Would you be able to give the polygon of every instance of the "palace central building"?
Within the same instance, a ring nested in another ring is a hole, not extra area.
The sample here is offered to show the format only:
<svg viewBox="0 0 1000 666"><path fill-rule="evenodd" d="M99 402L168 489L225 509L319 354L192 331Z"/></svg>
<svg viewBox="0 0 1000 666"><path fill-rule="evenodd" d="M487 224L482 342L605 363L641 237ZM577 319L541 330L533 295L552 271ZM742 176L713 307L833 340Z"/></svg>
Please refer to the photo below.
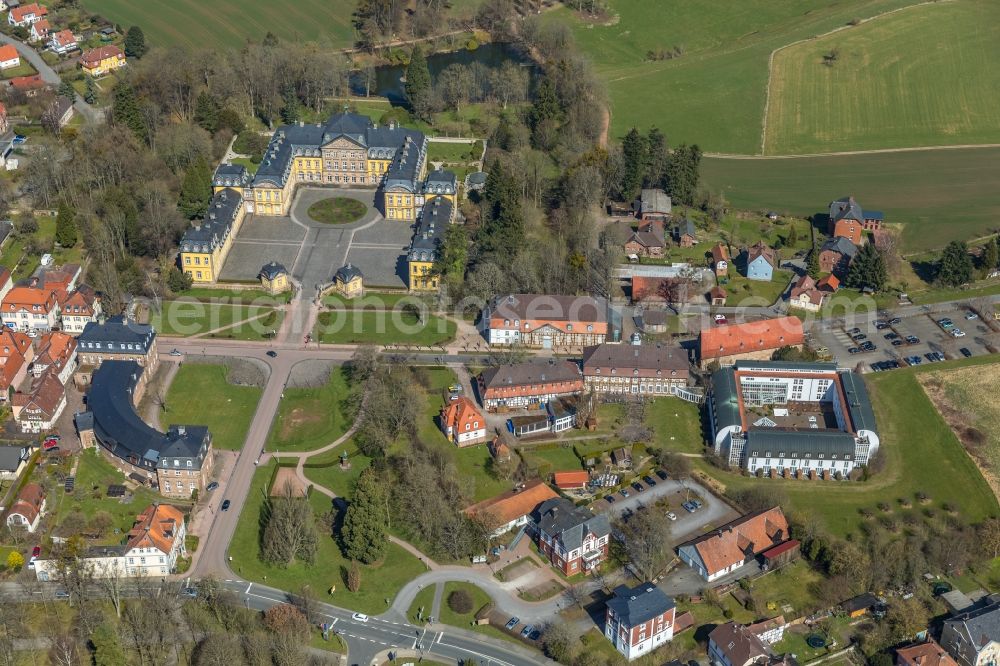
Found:
<svg viewBox="0 0 1000 666"><path fill-rule="evenodd" d="M775 476L838 478L847 477L856 467L867 465L878 449L879 442L874 415L863 380L857 373L838 369L835 363L808 363L757 361L737 361L734 366L721 369L713 374L709 410L715 452L732 466L744 469L751 473Z"/></svg>

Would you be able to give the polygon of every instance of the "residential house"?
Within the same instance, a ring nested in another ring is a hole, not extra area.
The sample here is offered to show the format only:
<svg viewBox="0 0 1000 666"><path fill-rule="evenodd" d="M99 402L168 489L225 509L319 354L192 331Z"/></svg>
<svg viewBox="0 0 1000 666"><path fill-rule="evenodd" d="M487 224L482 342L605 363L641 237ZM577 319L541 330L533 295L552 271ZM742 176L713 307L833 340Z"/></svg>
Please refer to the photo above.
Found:
<svg viewBox="0 0 1000 666"><path fill-rule="evenodd" d="M69 123L73 116L74 112L74 102L66 97L58 95L50 104L46 113L51 118L55 119L60 128L64 127Z"/></svg>
<svg viewBox="0 0 1000 666"><path fill-rule="evenodd" d="M746 277L751 280L764 281L771 281L773 277L773 271L778 266L776 252L763 241L758 241L749 247L746 252Z"/></svg>
<svg viewBox="0 0 1000 666"><path fill-rule="evenodd" d="M17 50L13 45L7 44L0 46L0 70L4 70L18 67L21 63L19 54Z"/></svg>
<svg viewBox="0 0 1000 666"><path fill-rule="evenodd" d="M46 87L46 84L39 74L14 77L8 80L9 86L18 91L24 92L27 97L33 97L37 95L39 90Z"/></svg>
<svg viewBox="0 0 1000 666"><path fill-rule="evenodd" d="M26 466L31 454L31 449L27 446L13 446L0 446L0 481L12 481L18 478L21 474Z"/></svg>
<svg viewBox="0 0 1000 666"><path fill-rule="evenodd" d="M619 447L611 451L610 457L613 464L620 469L631 469L633 461L631 447Z"/></svg>
<svg viewBox="0 0 1000 666"><path fill-rule="evenodd" d="M22 332L43 331L51 330L57 325L59 314L59 305L57 291L49 289L41 289L23 286L13 287L3 300L0 315L4 325L10 329Z"/></svg>
<svg viewBox="0 0 1000 666"><path fill-rule="evenodd" d="M498 435L492 439L488 445L489 452L493 459L499 463L504 463L509 462L514 458L510 448L503 440L503 438Z"/></svg>
<svg viewBox="0 0 1000 666"><path fill-rule="evenodd" d="M446 437L458 446L463 447L479 443L487 438L486 419L471 400L460 395L457 399L449 401L442 409L439 419L440 426Z"/></svg>
<svg viewBox="0 0 1000 666"><path fill-rule="evenodd" d="M364 291L364 277L362 271L349 263L337 270L334 276L334 285L337 292L349 300L363 295Z"/></svg>
<svg viewBox="0 0 1000 666"><path fill-rule="evenodd" d="M779 642L783 639L785 629L788 626L783 616L778 616L750 624L746 628L750 633L754 635L766 645L772 645Z"/></svg>
<svg viewBox="0 0 1000 666"><path fill-rule="evenodd" d="M580 394L584 389L584 380L579 368L574 362L553 359L551 360L535 360L509 365L499 366L486 369L478 376L479 394L485 408L491 411L502 409L536 407L558 397Z"/></svg>
<svg viewBox="0 0 1000 666"><path fill-rule="evenodd" d="M61 382L56 371L49 371L34 380L28 392L15 392L11 398L12 414L21 431L25 433L39 433L51 430L67 404L64 386Z"/></svg>
<svg viewBox="0 0 1000 666"><path fill-rule="evenodd" d="M643 332L650 334L659 334L667 332L668 318L666 310L657 310L647 309L641 311L640 315L641 319L641 328Z"/></svg>
<svg viewBox="0 0 1000 666"><path fill-rule="evenodd" d="M762 640L743 625L731 621L715 627L709 634L708 655L713 666L748 666L752 664L767 663L771 656L771 650Z"/></svg>
<svg viewBox="0 0 1000 666"><path fill-rule="evenodd" d="M262 287L271 295L276 295L288 291L291 286L287 269L281 264L275 261L271 261L262 267L258 274Z"/></svg>
<svg viewBox="0 0 1000 666"><path fill-rule="evenodd" d="M656 221L663 222L671 216L672 203L670 198L662 189L641 189L638 211L638 216L641 221Z"/></svg>
<svg viewBox="0 0 1000 666"><path fill-rule="evenodd" d="M825 272L832 273L841 278L845 277L852 261L857 252L857 245L846 237L840 236L828 240L821 246L818 258L820 269Z"/></svg>
<svg viewBox="0 0 1000 666"><path fill-rule="evenodd" d="M49 48L56 53L63 55L68 53L78 48L78 44L76 38L71 30L65 29L51 34L49 42Z"/></svg>
<svg viewBox="0 0 1000 666"><path fill-rule="evenodd" d="M123 544L116 546L103 546L91 548L80 558L91 577L104 578L114 576L148 578L166 576L176 571L178 559L187 555L185 544L186 530L183 513L175 507L162 504L152 504L138 515ZM54 581L60 578L59 560L36 560L35 565L36 578L40 581Z"/></svg>
<svg viewBox="0 0 1000 666"><path fill-rule="evenodd" d="M625 585L618 586L606 603L605 628L605 636L626 659L633 660L658 648L673 639L676 608L673 600L651 582L645 582L631 589Z"/></svg>
<svg viewBox="0 0 1000 666"><path fill-rule="evenodd" d="M680 545L677 550L679 558L698 572L708 583L734 573L746 564L754 562L759 554L787 540L789 531L787 520L779 507L769 509L745 515L710 532Z"/></svg>
<svg viewBox="0 0 1000 666"><path fill-rule="evenodd" d="M700 359L703 366L714 361L722 365L730 365L739 359L756 360L769 360L776 349L788 346L799 348L804 344L804 333L801 320L796 317L788 316L774 319L704 328L700 334Z"/></svg>
<svg viewBox="0 0 1000 666"><path fill-rule="evenodd" d="M762 565L765 570L771 570L787 564L797 559L800 554L800 550L801 544L798 540L792 539L765 551L761 555Z"/></svg>
<svg viewBox="0 0 1000 666"><path fill-rule="evenodd" d="M37 352L29 370L34 378L39 378L48 371L54 373L61 384L65 386L76 367L77 355L77 340L66 333L58 331L44 333L39 339L37 345Z"/></svg>
<svg viewBox="0 0 1000 666"><path fill-rule="evenodd" d="M51 31L51 25L48 20L43 18L31 24L29 31L29 41L35 43L44 41L49 38Z"/></svg>
<svg viewBox="0 0 1000 666"><path fill-rule="evenodd" d="M109 461L124 473L141 482L157 488L162 495L187 499L196 491L201 493L210 480L214 459L210 432L203 426L170 425L165 434L146 424L134 410L141 398L150 369L145 369L134 361L105 359L93 374L93 381L86 400L89 411L79 413L74 417L84 448L99 444Z"/></svg>
<svg viewBox="0 0 1000 666"><path fill-rule="evenodd" d="M686 386L689 379L689 365L686 352L678 346L664 343L622 345L604 344L584 348L582 363L584 381L587 389L599 394L654 395L668 395L676 388Z"/></svg>
<svg viewBox="0 0 1000 666"><path fill-rule="evenodd" d="M665 251L666 243L661 229L655 225L651 225L646 231L634 231L624 245L624 251L627 256L632 257L648 257L659 258L663 256Z"/></svg>
<svg viewBox="0 0 1000 666"><path fill-rule="evenodd" d="M726 305L728 295L725 289L719 286L716 286L709 290L709 296L710 304L713 306L721 307Z"/></svg>
<svg viewBox="0 0 1000 666"><path fill-rule="evenodd" d="M107 360L125 360L132 361L153 371L158 363L158 357L155 331L152 326L137 323L120 316L101 321L87 323L78 337L78 348L80 371L77 376L77 382L87 383L93 370Z"/></svg>
<svg viewBox="0 0 1000 666"><path fill-rule="evenodd" d="M953 659L944 648L930 637L924 642L896 650L895 666L958 666L958 662Z"/></svg>
<svg viewBox="0 0 1000 666"><path fill-rule="evenodd" d="M729 251L727 246L721 243L717 243L711 248L712 262L711 266L717 277L723 277L727 276L729 266L731 262Z"/></svg>
<svg viewBox="0 0 1000 666"><path fill-rule="evenodd" d="M692 247L698 242L696 230L694 223L691 219L685 218L680 224L674 227L674 241L682 248Z"/></svg>
<svg viewBox="0 0 1000 666"><path fill-rule="evenodd" d="M34 23L43 19L48 13L47 8L37 3L31 3L26 5L11 8L8 17L8 23L13 26L26 27Z"/></svg>
<svg viewBox="0 0 1000 666"><path fill-rule="evenodd" d="M7 512L6 525L10 528L21 527L29 533L35 533L39 525L40 519L45 512L46 502L44 491L40 485L35 483L28 483L19 491L16 499Z"/></svg>
<svg viewBox="0 0 1000 666"><path fill-rule="evenodd" d="M584 470L575 470L571 471L558 471L553 473L553 482L556 487L561 490L578 490L586 487L590 479L590 475L588 471Z"/></svg>
<svg viewBox="0 0 1000 666"><path fill-rule="evenodd" d="M881 229L884 221L884 215L881 211L863 210L853 196L839 198L829 204L828 233L834 237L845 237L857 246L864 242L863 231L869 230L873 231Z"/></svg>
<svg viewBox="0 0 1000 666"><path fill-rule="evenodd" d="M987 603L944 620L940 641L941 645L960 666L992 666L1000 662L1000 602Z"/></svg>
<svg viewBox="0 0 1000 666"><path fill-rule="evenodd" d="M99 77L110 73L126 65L126 56L120 48L114 45L106 45L84 51L80 59L80 63L84 72L93 77Z"/></svg>
<svg viewBox="0 0 1000 666"><path fill-rule="evenodd" d="M846 614L849 618L859 618L869 613L872 609L881 604L881 600L873 594L867 592L851 598L839 604L840 610Z"/></svg>
<svg viewBox="0 0 1000 666"><path fill-rule="evenodd" d="M533 294L511 294L494 298L485 308L482 318L485 328L485 337L490 344L507 345L517 344L548 349L556 347L593 345L616 340L619 334L613 329L609 321L610 305L606 299L587 296L568 296Z"/></svg>
<svg viewBox="0 0 1000 666"><path fill-rule="evenodd" d="M595 515L563 498L553 498L541 503L532 514L532 530L540 553L549 560L551 564L568 576L582 572L588 574L607 558L610 533L610 525L606 514Z"/></svg>
<svg viewBox="0 0 1000 666"><path fill-rule="evenodd" d="M30 339L27 335L3 327L0 331L0 403L6 402L9 398L11 392L23 383L27 375L29 364L34 359L34 350Z"/></svg>
<svg viewBox="0 0 1000 666"><path fill-rule="evenodd" d="M512 490L468 507L463 511L466 515L476 518L493 529L492 536L496 538L515 528L519 528L527 524L533 511L541 504L559 497L552 489L541 480L536 479L518 485Z"/></svg>
<svg viewBox="0 0 1000 666"><path fill-rule="evenodd" d="M831 294L836 292L840 286L840 281L834 274L830 273L819 280L817 284L817 289L826 294Z"/></svg>
<svg viewBox="0 0 1000 666"><path fill-rule="evenodd" d="M182 269L194 283L202 284L215 282L232 246L233 240L243 224L248 208L240 190L233 188L222 188L215 191L209 204L208 210L203 219L195 221L192 227L188 228L182 236L179 246L179 259Z"/></svg>
<svg viewBox="0 0 1000 666"><path fill-rule="evenodd" d="M825 294L818 289L816 281L808 275L803 275L793 286L790 295L789 303L790 307L796 308L812 312L817 312L821 309Z"/></svg>
<svg viewBox="0 0 1000 666"><path fill-rule="evenodd" d="M82 333L87 324L96 323L103 312L100 295L87 285L82 285L67 295L60 304L60 320L62 330L69 333L77 334Z"/></svg>

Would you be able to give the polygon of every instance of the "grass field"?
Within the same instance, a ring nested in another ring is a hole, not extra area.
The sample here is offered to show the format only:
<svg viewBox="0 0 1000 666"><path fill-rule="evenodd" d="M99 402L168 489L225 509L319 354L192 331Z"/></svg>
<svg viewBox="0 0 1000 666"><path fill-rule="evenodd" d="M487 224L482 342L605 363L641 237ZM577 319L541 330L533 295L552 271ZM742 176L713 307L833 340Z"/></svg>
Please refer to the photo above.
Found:
<svg viewBox="0 0 1000 666"><path fill-rule="evenodd" d="M323 454L310 458L304 468L306 478L332 491L342 497L350 497L353 492L355 482L363 470L370 465L371 459L361 454L352 439L335 449ZM339 461L342 453L347 453L352 466L345 470L340 468Z"/></svg>
<svg viewBox="0 0 1000 666"><path fill-rule="evenodd" d="M744 159L704 158L702 165L703 180L708 188L723 194L734 207L758 210L772 209L789 215L808 216L825 212L830 201L850 193L864 206L885 211L888 224L901 224L904 252L918 251L942 247L953 239L967 239L987 233L1000 215L1000 203L994 194L1000 190L1000 172L994 166L1000 162L1000 149L980 148L785 159Z"/></svg>
<svg viewBox="0 0 1000 666"><path fill-rule="evenodd" d="M83 6L126 28L139 24L151 46L185 45L194 48L205 46L239 48L248 40L260 42L269 30L281 39L299 41L318 40L321 36L335 47L346 47L352 45L354 33L350 19L356 3L347 0L299 0L294 3L277 3L264 0L215 0L210 4L189 0L177 0L173 2L135 2L131 0L84 0Z"/></svg>
<svg viewBox="0 0 1000 666"><path fill-rule="evenodd" d="M825 525L833 534L842 536L855 532L863 519L861 509L874 509L879 501L894 504L896 500L907 499L912 502L916 493L925 491L931 499L931 511L949 503L965 521L976 522L1000 512L992 491L947 424L924 393L915 374L933 369L938 372L951 368L991 363L990 356L920 368L870 375L866 379L871 394L881 441L880 455L885 455L885 470L867 482L805 482L798 480L775 480L764 482L778 485L788 496L790 506ZM756 486L760 481L708 467L703 461L697 461L698 468L730 487ZM919 513L921 508L909 510Z"/></svg>
<svg viewBox="0 0 1000 666"><path fill-rule="evenodd" d="M263 390L254 386L236 386L227 381L227 368L222 365L185 363L179 369L168 390L166 398L166 410L159 415L162 427L172 424L207 425L212 435L213 445L216 449L235 450L242 448L248 428Z"/></svg>
<svg viewBox="0 0 1000 666"><path fill-rule="evenodd" d="M454 321L431 315L422 324L416 315L410 312L380 310L343 310L321 312L318 318L315 337L324 343L336 343L377 344L381 345L400 344L427 346L440 344L450 341L455 336L456 326Z"/></svg>
<svg viewBox="0 0 1000 666"><path fill-rule="evenodd" d="M371 614L383 613L387 607L384 599L392 599L403 585L425 571L425 565L398 546L390 544L385 559L378 565L362 566L361 587L357 594L346 590L346 573L349 563L341 553L337 543L329 533L321 532L315 565L296 563L284 568L269 565L259 560L261 527L260 516L265 500L266 486L271 477L274 466L272 462L257 468L229 550L233 570L252 581L263 582L266 575L268 585L291 591L298 590L306 583L319 592L323 601L339 606ZM315 491L308 498L317 517L330 510L330 499ZM337 589L332 595L328 593L333 585Z"/></svg>
<svg viewBox="0 0 1000 666"><path fill-rule="evenodd" d="M430 616L436 589L436 585L429 585L418 592L415 597L408 611L407 616L411 623L418 625Z"/></svg>
<svg viewBox="0 0 1000 666"><path fill-rule="evenodd" d="M785 48L775 54L771 73L765 154L791 154L936 145L990 143L1000 142L1000 73L994 65L1000 58L1000 3L968 0L913 7L818 39ZM824 64L824 56L836 52L838 58L831 66Z"/></svg>
<svg viewBox="0 0 1000 666"><path fill-rule="evenodd" d="M308 208L307 215L315 221L326 224L345 224L353 222L363 217L367 210L365 204L358 200L346 197L332 197L315 202Z"/></svg>
<svg viewBox="0 0 1000 666"><path fill-rule="evenodd" d="M703 449L703 437L701 431L701 417L698 405L673 397L657 398L646 411L646 424L654 430L654 445L661 446L670 451L685 453L701 453Z"/></svg>
<svg viewBox="0 0 1000 666"><path fill-rule="evenodd" d="M349 416L344 402L355 388L351 386L343 369L335 367L327 384L317 388L286 388L268 440L268 449L274 451L310 451L329 444L341 436L350 427Z"/></svg>
<svg viewBox="0 0 1000 666"><path fill-rule="evenodd" d="M151 312L149 321L159 333L166 335L189 336L201 334L213 330L230 326L237 322L268 313L271 309L265 306L257 306L205 303L188 300L179 300L175 301L163 301L159 312Z"/></svg>

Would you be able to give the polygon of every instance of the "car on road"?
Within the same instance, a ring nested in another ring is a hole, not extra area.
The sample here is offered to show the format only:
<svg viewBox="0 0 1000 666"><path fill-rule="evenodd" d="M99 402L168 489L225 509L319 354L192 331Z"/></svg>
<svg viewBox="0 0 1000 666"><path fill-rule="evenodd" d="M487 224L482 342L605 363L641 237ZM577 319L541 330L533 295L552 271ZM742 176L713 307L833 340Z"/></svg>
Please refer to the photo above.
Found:
<svg viewBox="0 0 1000 666"><path fill-rule="evenodd" d="M231 500L227 499L226 499L222 502L221 509L223 511L228 511L231 505Z"/></svg>
<svg viewBox="0 0 1000 666"><path fill-rule="evenodd" d="M624 498L628 498L630 495L627 489L623 488L622 488L620 492L620 493Z"/></svg>
<svg viewBox="0 0 1000 666"><path fill-rule="evenodd" d="M213 481L206 486L206 492L210 492L218 488L220 483Z"/></svg>
<svg viewBox="0 0 1000 666"><path fill-rule="evenodd" d="M529 625L525 625L523 629L521 630L520 635L527 639L534 630L533 625Z"/></svg>
<svg viewBox="0 0 1000 666"><path fill-rule="evenodd" d="M656 485L656 481L653 477L649 475L644 475L643 480L647 485L651 487Z"/></svg>
<svg viewBox="0 0 1000 666"><path fill-rule="evenodd" d="M967 358L971 357L973 355L971 351L967 348L964 348L964 347L959 350L962 355Z"/></svg>
<svg viewBox="0 0 1000 666"><path fill-rule="evenodd" d="M662 480L667 480L668 478L668 473L664 470L660 469L655 472L658 477Z"/></svg>
<svg viewBox="0 0 1000 666"><path fill-rule="evenodd" d="M70 594L64 590L57 590L54 594L55 598L58 599L68 600L70 598Z"/></svg>
<svg viewBox="0 0 1000 666"><path fill-rule="evenodd" d="M352 619L359 622L368 622L369 618L366 614L360 613L355 613L352 615Z"/></svg>
<svg viewBox="0 0 1000 666"><path fill-rule="evenodd" d="M641 492L645 489L644 488L640 483L636 482L635 482L631 484L634 490L635 488L636 492Z"/></svg>
<svg viewBox="0 0 1000 666"><path fill-rule="evenodd" d="M975 320L979 318L978 314L972 311L968 311L965 315L965 319L968 320Z"/></svg>
<svg viewBox="0 0 1000 666"><path fill-rule="evenodd" d="M266 353L267 356L272 358L276 358L277 356L277 352L273 350L268 350Z"/></svg>
<svg viewBox="0 0 1000 666"><path fill-rule="evenodd" d="M179 357L183 355L181 351L175 348L169 352L169 355L175 357Z"/></svg>
<svg viewBox="0 0 1000 666"><path fill-rule="evenodd" d="M191 587L186 587L181 590L181 595L187 597L191 598L195 598L198 596L198 592L197 588Z"/></svg>
<svg viewBox="0 0 1000 666"><path fill-rule="evenodd" d="M520 621L518 617L514 616L509 619L505 626L508 631L513 630L517 625Z"/></svg>
<svg viewBox="0 0 1000 666"><path fill-rule="evenodd" d="M951 331L951 335L956 338L965 337L966 333L960 329L959 328L955 328Z"/></svg>
<svg viewBox="0 0 1000 666"><path fill-rule="evenodd" d="M669 520L673 521L677 521L677 516L674 512L670 511L669 510L666 514Z"/></svg>

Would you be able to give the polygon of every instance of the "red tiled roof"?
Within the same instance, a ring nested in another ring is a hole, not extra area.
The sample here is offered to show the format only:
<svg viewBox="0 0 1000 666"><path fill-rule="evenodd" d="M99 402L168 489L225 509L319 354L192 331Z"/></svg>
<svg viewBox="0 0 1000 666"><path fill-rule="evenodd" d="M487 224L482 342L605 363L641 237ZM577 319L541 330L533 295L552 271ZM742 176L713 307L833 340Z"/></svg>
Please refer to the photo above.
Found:
<svg viewBox="0 0 1000 666"><path fill-rule="evenodd" d="M33 523L39 514L41 510L44 499L44 492L40 485L33 483L28 483L20 491L8 514L18 514L24 517L28 523Z"/></svg>
<svg viewBox="0 0 1000 666"><path fill-rule="evenodd" d="M54 366L57 372L61 371L69 361L78 344L75 338L65 333L58 331L53 331L45 334L39 338L38 353L35 363L43 365Z"/></svg>
<svg viewBox="0 0 1000 666"><path fill-rule="evenodd" d="M683 545L693 545L705 566L707 573L711 575L746 560L750 554L757 554L788 538L788 526L786 518L778 506L767 510L744 516L704 536L691 541Z"/></svg>
<svg viewBox="0 0 1000 666"><path fill-rule="evenodd" d="M32 311L32 307L36 305L44 307L47 312L58 305L57 296L54 290L25 287L14 287L3 299L2 307L5 312L14 312L23 309Z"/></svg>
<svg viewBox="0 0 1000 666"><path fill-rule="evenodd" d="M8 44L6 45L0 46L0 61L7 61L15 59L20 57L18 51L14 46Z"/></svg>
<svg viewBox="0 0 1000 666"><path fill-rule="evenodd" d="M816 287L822 290L836 291L840 285L840 280L832 273L819 280Z"/></svg>
<svg viewBox="0 0 1000 666"><path fill-rule="evenodd" d="M711 251L713 260L713 264L716 264L720 261L725 261L729 262L730 260L729 252L727 247L721 243L718 243L712 247Z"/></svg>
<svg viewBox="0 0 1000 666"><path fill-rule="evenodd" d="M124 57L123 51L118 47L114 45L108 45L84 51L80 60L83 65L92 67L97 65L104 59L115 57L120 58Z"/></svg>
<svg viewBox="0 0 1000 666"><path fill-rule="evenodd" d="M11 86L20 90L29 90L37 88L44 87L45 83L44 82L39 74L26 76L14 77L9 81Z"/></svg>
<svg viewBox="0 0 1000 666"><path fill-rule="evenodd" d="M900 666L958 666L957 662L933 639L929 639L924 643L896 650L897 662Z"/></svg>
<svg viewBox="0 0 1000 666"><path fill-rule="evenodd" d="M467 423L473 429L477 430L485 427L485 419L470 399L462 396L448 403L442 410L441 419L445 428L450 427L459 432L465 432Z"/></svg>
<svg viewBox="0 0 1000 666"><path fill-rule="evenodd" d="M66 47L77 42L71 30L63 30L53 34L53 39L61 46Z"/></svg>
<svg viewBox="0 0 1000 666"><path fill-rule="evenodd" d="M184 521L183 514L175 506L154 504L148 507L139 515L128 534L128 549L154 547L164 553L170 553L179 530Z"/></svg>
<svg viewBox="0 0 1000 666"><path fill-rule="evenodd" d="M797 547L801 543L797 540L792 539L767 550L761 554L766 558L771 558L776 557Z"/></svg>
<svg viewBox="0 0 1000 666"><path fill-rule="evenodd" d="M32 24L31 30L34 34L38 36L43 37L50 31L51 25L47 19L42 19Z"/></svg>
<svg viewBox="0 0 1000 666"><path fill-rule="evenodd" d="M89 287L85 285L81 285L78 289L69 294L63 298L60 305L63 313L72 315L91 316L94 312L94 304L97 299L96 293Z"/></svg>
<svg viewBox="0 0 1000 666"><path fill-rule="evenodd" d="M24 410L38 412L47 417L53 416L65 394L65 389L55 372L46 371L31 387L30 392L26 393L18 392L13 395L11 399L12 406L20 409L18 419Z"/></svg>
<svg viewBox="0 0 1000 666"><path fill-rule="evenodd" d="M744 323L719 326L703 329L700 336L700 352L703 360L803 344L804 338L802 323L797 317L787 316L781 318Z"/></svg>
<svg viewBox="0 0 1000 666"><path fill-rule="evenodd" d="M578 470L576 471L567 471L555 472L553 476L555 485L560 489L577 488L585 486L589 480L589 473L584 470Z"/></svg>
<svg viewBox="0 0 1000 666"><path fill-rule="evenodd" d="M467 507L463 512L470 516L478 516L487 518L501 526L521 517L530 514L538 505L547 500L560 497L550 487L540 480L536 480L527 483L523 489L509 491L497 496Z"/></svg>
<svg viewBox="0 0 1000 666"><path fill-rule="evenodd" d="M18 23L22 22L27 15L33 14L36 16L43 16L47 15L47 8L37 3L33 3L19 7L15 7L10 10L10 14L14 21Z"/></svg>

